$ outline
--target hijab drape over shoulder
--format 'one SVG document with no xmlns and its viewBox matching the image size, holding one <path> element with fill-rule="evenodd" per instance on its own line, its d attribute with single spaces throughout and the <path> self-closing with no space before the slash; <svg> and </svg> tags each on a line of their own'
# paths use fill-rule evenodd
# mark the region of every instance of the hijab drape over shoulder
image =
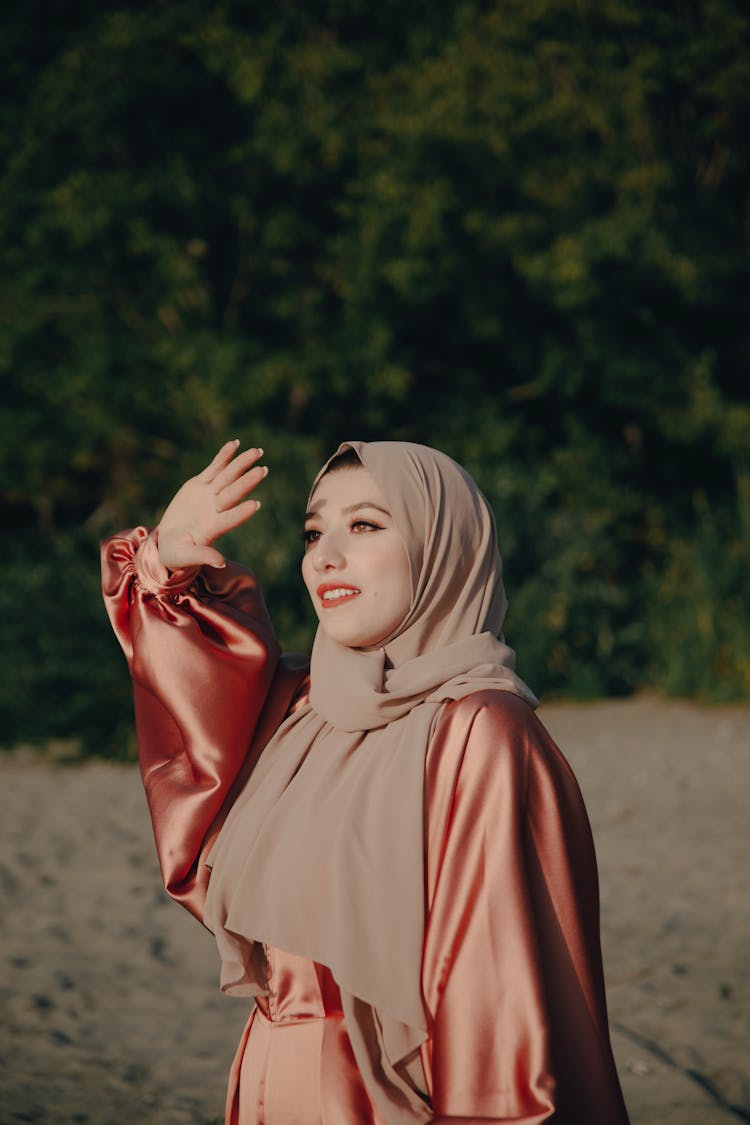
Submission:
<svg viewBox="0 0 750 1125">
<path fill-rule="evenodd" d="M 265 990 L 261 959 L 254 955 L 255 943 L 265 943 L 329 966 L 354 1021 L 377 1029 L 386 1065 L 395 1066 L 428 1036 L 420 983 L 425 915 L 424 842 L 424 771 L 426 750 L 444 703 L 488 687 L 509 691 L 536 705 L 535 697 L 513 671 L 514 655 L 501 638 L 506 605 L 494 518 L 485 498 L 462 468 L 441 452 L 409 442 L 343 442 L 336 454 L 352 449 L 384 495 L 409 557 L 412 588 L 411 609 L 397 630 L 375 651 L 349 650 L 318 629 L 312 653 L 310 701 L 287 719 L 270 742 L 230 814 L 213 851 L 205 920 L 215 933 L 222 956 L 222 987 L 227 991 L 253 995 Z"/>
</svg>

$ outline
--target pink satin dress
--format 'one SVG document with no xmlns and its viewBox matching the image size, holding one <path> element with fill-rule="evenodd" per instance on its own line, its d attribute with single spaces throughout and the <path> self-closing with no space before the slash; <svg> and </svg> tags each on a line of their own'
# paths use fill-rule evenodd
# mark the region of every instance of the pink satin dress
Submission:
<svg viewBox="0 0 750 1125">
<path fill-rule="evenodd" d="M 293 1122 L 317 1122 L 321 1125 L 386 1124 L 373 1107 L 354 1060 L 341 1009 L 338 989 L 328 969 L 308 960 L 266 947 L 268 995 L 259 997 L 241 1039 L 230 1074 L 225 1120 L 232 1125 L 286 1125 Z"/>
<path fill-rule="evenodd" d="M 548 733 L 525 702 L 506 692 L 487 689 L 446 705 L 427 752 L 425 768 L 426 916 L 421 978 L 429 1035 L 404 1072 L 421 1108 L 403 1113 L 385 1104 L 377 1086 L 377 1058 L 367 1085 L 352 1054 L 336 983 L 330 970 L 287 952 L 264 947 L 267 994 L 257 998 L 231 1068 L 226 1107 L 226 1125 L 407 1125 L 411 1122 L 535 1125 L 628 1125 L 609 1040 L 599 940 L 597 873 L 589 825 L 575 778 Z M 141 768 L 167 891 L 200 919 L 209 873 L 204 861 L 236 795 L 284 716 L 308 697 L 306 661 L 280 654 L 255 579 L 245 568 L 168 574 L 160 564 L 153 535 L 138 527 L 103 544 L 104 599 L 133 676 Z"/>
</svg>

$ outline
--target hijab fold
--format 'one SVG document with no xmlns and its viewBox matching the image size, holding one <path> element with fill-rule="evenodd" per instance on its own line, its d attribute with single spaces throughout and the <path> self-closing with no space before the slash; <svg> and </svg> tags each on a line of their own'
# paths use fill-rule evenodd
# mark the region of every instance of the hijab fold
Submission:
<svg viewBox="0 0 750 1125">
<path fill-rule="evenodd" d="M 494 519 L 489 505 L 469 475 L 445 454 L 410 442 L 344 442 L 333 456 L 352 448 L 384 496 L 409 557 L 413 601 L 405 619 L 376 651 L 353 650 L 337 643 L 319 627 L 312 651 L 310 700 L 280 725 L 230 813 L 209 859 L 212 870 L 205 910 L 205 922 L 215 934 L 222 958 L 222 989 L 252 996 L 267 991 L 256 943 L 264 943 L 329 966 L 348 1009 L 359 1014 L 349 1033 L 362 1070 L 369 1039 L 358 1027 L 377 1027 L 379 1046 L 394 1076 L 394 1098 L 417 1098 L 408 1082 L 399 1087 L 397 1068 L 428 1035 L 421 988 L 421 963 L 425 918 L 424 865 L 424 771 L 427 748 L 445 703 L 489 687 L 515 693 L 536 707 L 536 698 L 514 672 L 514 652 L 503 642 L 502 627 L 507 607 Z M 328 461 L 312 485 L 311 497 L 328 467 Z"/>
</svg>

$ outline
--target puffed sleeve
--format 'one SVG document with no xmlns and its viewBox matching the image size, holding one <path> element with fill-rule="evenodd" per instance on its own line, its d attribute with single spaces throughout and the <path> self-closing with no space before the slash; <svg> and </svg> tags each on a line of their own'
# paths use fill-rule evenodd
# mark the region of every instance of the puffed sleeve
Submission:
<svg viewBox="0 0 750 1125">
<path fill-rule="evenodd" d="M 169 573 L 159 559 L 156 534 L 140 527 L 115 536 L 102 544 L 103 594 L 109 617 L 126 657 L 132 675 L 140 765 L 166 890 L 200 919 L 209 872 L 202 862 L 239 788 L 245 780 L 263 746 L 284 717 L 306 672 L 301 662 L 282 660 L 255 576 L 245 568 L 229 562 L 224 569 L 197 568 Z"/>
<path fill-rule="evenodd" d="M 627 1125 L 627 1116 L 610 1047 L 599 938 L 598 883 L 592 836 L 580 791 L 569 766 L 528 704 L 510 693 L 490 689 L 447 705 L 427 755 L 427 918 L 422 985 L 432 1027 L 422 1057 L 437 1124 L 477 1121 L 529 1125 Z"/>
</svg>

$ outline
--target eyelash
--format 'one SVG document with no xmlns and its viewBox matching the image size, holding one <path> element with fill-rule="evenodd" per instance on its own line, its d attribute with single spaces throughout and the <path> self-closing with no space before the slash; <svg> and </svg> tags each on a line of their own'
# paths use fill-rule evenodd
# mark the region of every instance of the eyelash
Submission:
<svg viewBox="0 0 750 1125">
<path fill-rule="evenodd" d="M 318 529 L 311 528 L 305 529 L 301 532 L 301 537 L 306 547 L 309 547 L 316 542 L 321 533 Z M 366 528 L 370 531 L 375 531 L 382 530 L 382 527 L 371 521 L 359 519 L 352 522 L 350 526 L 351 531 L 358 527 L 362 527 Z"/>
</svg>

